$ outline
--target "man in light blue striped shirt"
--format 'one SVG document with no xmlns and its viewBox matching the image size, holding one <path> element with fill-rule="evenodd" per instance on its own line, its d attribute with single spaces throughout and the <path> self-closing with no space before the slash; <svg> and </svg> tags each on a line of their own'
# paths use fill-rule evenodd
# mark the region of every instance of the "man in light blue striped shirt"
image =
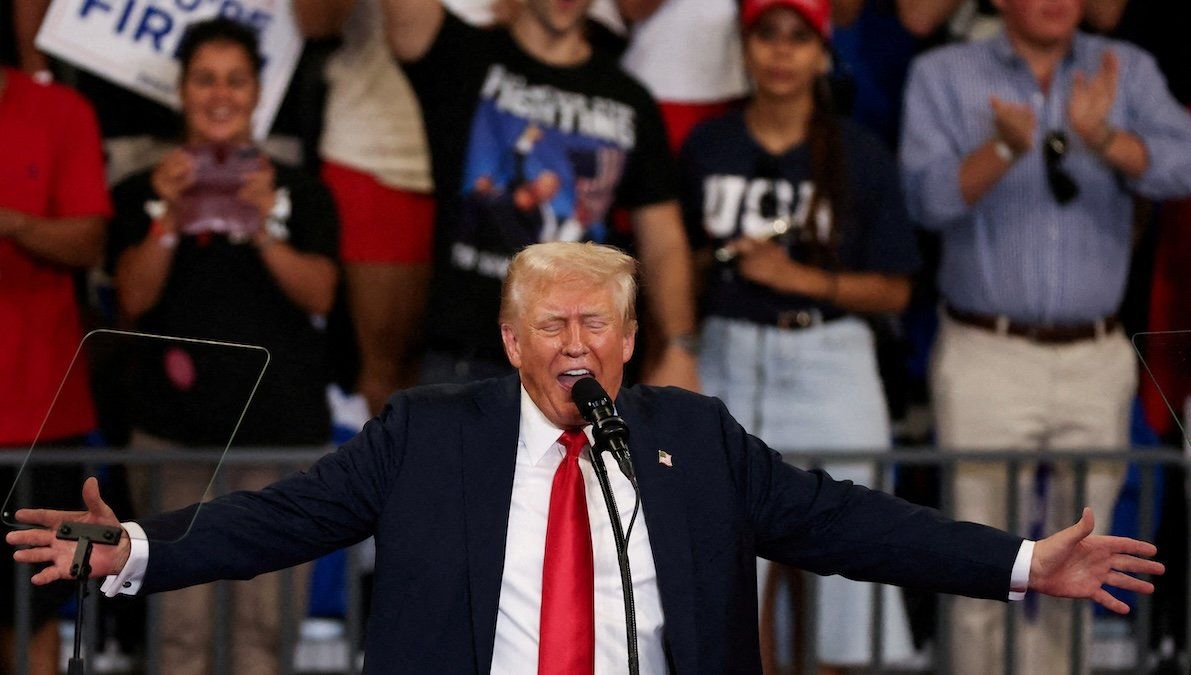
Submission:
<svg viewBox="0 0 1191 675">
<path fill-rule="evenodd" d="M 1078 32 L 1083 0 L 995 0 L 1004 17 L 1004 33 L 988 41 L 940 48 L 921 57 L 912 67 L 906 97 L 901 159 L 910 214 L 925 227 L 940 234 L 944 250 L 938 279 L 945 309 L 931 372 L 938 442 L 947 448 L 1092 449 L 1126 447 L 1130 406 L 1136 383 L 1136 360 L 1114 317 L 1124 293 L 1131 251 L 1134 193 L 1157 200 L 1191 194 L 1191 117 L 1172 97 L 1151 56 L 1134 46 Z M 1044 601 L 1038 613 L 1028 611 L 1016 641 L 1019 672 L 1069 672 L 1070 607 Z M 1001 607 L 972 607 L 962 601 L 956 604 L 953 673 L 1001 672 L 1003 656 Z M 962 464 L 956 475 L 957 517 L 1007 527 L 1004 470 Z M 1020 494 L 1029 496 L 1020 513 L 1035 527 L 1070 519 L 1074 489 L 1069 470 L 1023 472 Z M 1088 498 L 1097 513 L 1110 514 L 1121 473 L 1094 469 L 1089 473 Z"/>
</svg>

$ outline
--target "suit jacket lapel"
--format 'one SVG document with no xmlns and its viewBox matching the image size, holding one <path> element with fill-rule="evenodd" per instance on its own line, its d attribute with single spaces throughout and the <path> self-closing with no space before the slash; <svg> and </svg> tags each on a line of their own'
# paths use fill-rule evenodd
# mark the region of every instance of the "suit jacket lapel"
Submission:
<svg viewBox="0 0 1191 675">
<path fill-rule="evenodd" d="M 630 450 L 641 493 L 643 513 L 648 529 L 665 623 L 664 632 L 671 659 L 678 673 L 698 672 L 693 599 L 694 569 L 681 480 L 682 448 L 667 446 L 667 439 L 658 433 L 660 423 L 651 407 L 643 401 L 639 393 L 631 390 L 622 390 L 616 401 L 617 411 L 630 427 Z M 659 449 L 677 456 L 671 467 L 659 462 Z"/>
<path fill-rule="evenodd" d="M 478 672 L 490 672 L 492 660 L 499 598 L 505 557 L 506 537 L 520 424 L 520 384 L 517 375 L 512 375 L 492 382 L 478 391 L 475 398 L 481 416 L 476 423 L 462 431 L 463 485 L 473 636 Z"/>
</svg>

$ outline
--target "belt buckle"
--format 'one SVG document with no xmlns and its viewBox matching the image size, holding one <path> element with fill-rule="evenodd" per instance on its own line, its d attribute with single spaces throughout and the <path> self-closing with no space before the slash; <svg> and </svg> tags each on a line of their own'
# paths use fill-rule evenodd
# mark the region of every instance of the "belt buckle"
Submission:
<svg viewBox="0 0 1191 675">
<path fill-rule="evenodd" d="M 776 326 L 782 329 L 796 330 L 808 328 L 816 324 L 821 322 L 820 315 L 816 310 L 804 309 L 778 312 Z"/>
<path fill-rule="evenodd" d="M 1005 336 L 1010 334 L 1010 329 L 1012 323 L 1007 315 L 1001 314 L 996 315 L 993 330 L 997 334 L 1001 336 Z M 1026 337 L 1033 338 L 1034 329 L 1032 326 L 1025 329 Z"/>
<path fill-rule="evenodd" d="M 1108 336 L 1109 332 L 1108 323 L 1109 323 L 1108 319 L 1101 317 L 1094 322 L 1094 339 L 1101 340 Z"/>
</svg>

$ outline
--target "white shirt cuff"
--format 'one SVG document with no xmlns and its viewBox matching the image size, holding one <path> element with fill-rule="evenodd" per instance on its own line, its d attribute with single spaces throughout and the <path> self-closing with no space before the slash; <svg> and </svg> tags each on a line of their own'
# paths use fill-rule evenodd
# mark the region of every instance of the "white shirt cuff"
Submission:
<svg viewBox="0 0 1191 675">
<path fill-rule="evenodd" d="M 129 521 L 121 524 L 130 538 L 131 548 L 129 557 L 119 574 L 107 576 L 99 589 L 108 597 L 114 597 L 119 594 L 130 595 L 135 595 L 140 589 L 147 566 L 148 558 L 148 543 L 146 534 L 136 522 Z"/>
<path fill-rule="evenodd" d="M 1024 540 L 1015 561 L 1011 574 L 1011 583 L 1008 601 L 1020 601 L 1025 597 L 1029 581 L 1029 573 L 1036 541 Z"/>
</svg>

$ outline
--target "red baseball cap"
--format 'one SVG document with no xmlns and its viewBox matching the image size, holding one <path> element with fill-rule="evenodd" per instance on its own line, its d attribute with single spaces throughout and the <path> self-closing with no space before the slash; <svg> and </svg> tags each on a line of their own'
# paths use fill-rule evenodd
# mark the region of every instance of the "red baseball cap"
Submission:
<svg viewBox="0 0 1191 675">
<path fill-rule="evenodd" d="M 741 24 L 745 31 L 750 30 L 759 17 L 767 11 L 774 8 L 782 7 L 794 10 L 805 20 L 809 27 L 813 30 L 824 40 L 829 40 L 831 33 L 831 5 L 829 0 L 744 0 L 741 9 Z"/>
</svg>

